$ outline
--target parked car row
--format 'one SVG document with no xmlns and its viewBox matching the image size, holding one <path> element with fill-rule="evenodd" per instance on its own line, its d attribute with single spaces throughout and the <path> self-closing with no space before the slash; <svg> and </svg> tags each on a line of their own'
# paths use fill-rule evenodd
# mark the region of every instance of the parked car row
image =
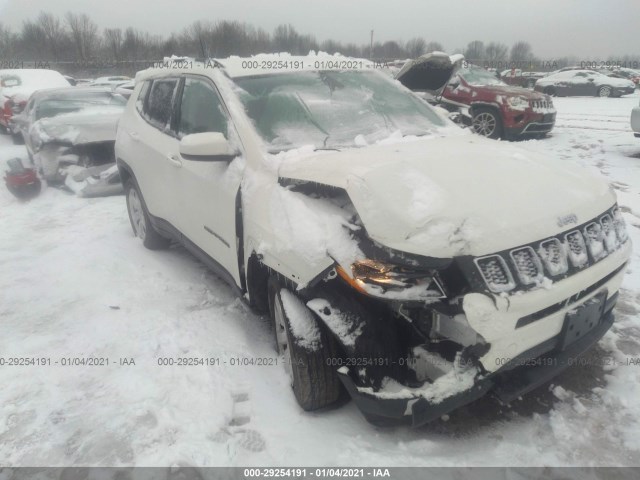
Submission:
<svg viewBox="0 0 640 480">
<path fill-rule="evenodd" d="M 283 56 L 220 59 L 213 67 L 196 64 L 177 70 L 153 69 L 138 73 L 135 89 L 118 124 L 115 151 L 133 232 L 149 250 L 179 242 L 227 281 L 256 311 L 270 315 L 275 341 L 299 405 L 307 411 L 326 407 L 349 395 L 372 424 L 399 422 L 418 426 L 491 392 L 507 403 L 552 378 L 603 336 L 613 323 L 613 310 L 632 247 L 613 191 L 604 181 L 575 166 L 528 152 L 514 145 L 481 138 L 459 128 L 444 115 L 407 89 L 442 93 L 458 61 L 437 55 L 403 68 L 395 81 L 365 60 L 319 55 L 283 58 L 298 69 L 248 68 L 255 61 L 277 66 Z M 497 88 L 476 71 L 461 72 L 457 89 Z M 528 112 L 532 102 L 548 98 L 538 92 L 527 98 L 519 91 L 500 100 Z"/>
</svg>

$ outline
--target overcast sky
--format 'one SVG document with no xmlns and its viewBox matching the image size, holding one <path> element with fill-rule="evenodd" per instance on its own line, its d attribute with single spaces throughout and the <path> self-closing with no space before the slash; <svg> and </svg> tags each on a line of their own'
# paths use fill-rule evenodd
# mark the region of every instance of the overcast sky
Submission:
<svg viewBox="0 0 640 480">
<path fill-rule="evenodd" d="M 195 20 L 240 20 L 271 31 L 280 23 L 292 23 L 300 33 L 312 33 L 320 41 L 329 38 L 341 41 L 368 45 L 371 28 L 375 31 L 374 41 L 394 40 L 405 41 L 416 36 L 441 42 L 448 51 L 463 47 L 471 40 L 498 41 L 509 45 L 518 40 L 528 40 L 537 56 L 550 59 L 573 54 L 584 60 L 638 53 L 638 27 L 640 23 L 640 0 L 319 0 L 7 0 L 0 0 L 0 22 L 18 31 L 24 19 L 34 18 L 41 9 L 62 15 L 67 11 L 89 14 L 100 27 L 135 27 L 158 35 L 180 31 Z"/>
</svg>

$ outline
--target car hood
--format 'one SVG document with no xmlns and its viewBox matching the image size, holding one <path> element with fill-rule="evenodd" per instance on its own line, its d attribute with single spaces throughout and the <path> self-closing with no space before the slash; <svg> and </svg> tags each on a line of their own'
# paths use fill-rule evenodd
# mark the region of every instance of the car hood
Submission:
<svg viewBox="0 0 640 480">
<path fill-rule="evenodd" d="M 479 256 L 511 248 L 555 235 L 597 216 L 615 203 L 615 194 L 604 181 L 577 166 L 558 159 L 548 159 L 519 148 L 470 135 L 459 137 L 437 137 L 416 141 L 337 152 L 322 152 L 281 163 L 278 174 L 283 178 L 338 187 L 346 190 L 371 238 L 389 248 L 421 255 L 443 258 L 465 255 Z"/>
<path fill-rule="evenodd" d="M 99 142 L 115 141 L 116 133 L 116 124 L 123 111 L 123 107 L 100 107 L 93 109 L 89 109 L 39 120 L 34 123 L 32 128 L 38 137 L 41 143 L 58 142 L 74 145 Z"/>
<path fill-rule="evenodd" d="M 450 56 L 443 52 L 432 52 L 421 56 L 404 64 L 400 71 L 396 74 L 395 78 L 412 91 L 427 92 L 436 95 L 441 94 L 451 78 L 461 66 L 464 59 L 464 55 L 458 54 Z"/>
<path fill-rule="evenodd" d="M 515 86 L 501 85 L 487 85 L 485 86 L 472 86 L 472 88 L 481 89 L 486 92 L 490 92 L 496 95 L 499 95 L 513 97 L 523 97 L 529 100 L 543 100 L 548 98 L 547 95 L 524 88 Z"/>
</svg>

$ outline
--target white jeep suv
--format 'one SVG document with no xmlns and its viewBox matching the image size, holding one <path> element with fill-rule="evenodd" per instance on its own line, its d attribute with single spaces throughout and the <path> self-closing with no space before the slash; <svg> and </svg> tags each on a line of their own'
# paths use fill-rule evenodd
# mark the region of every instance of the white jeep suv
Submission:
<svg viewBox="0 0 640 480">
<path fill-rule="evenodd" d="M 166 247 L 171 240 L 182 244 L 233 286 L 255 310 L 271 314 L 278 351 L 285 357 L 294 394 L 304 410 L 312 410 L 333 404 L 347 391 L 370 422 L 381 424 L 400 421 L 418 426 L 490 392 L 507 402 L 547 381 L 568 366 L 571 359 L 596 343 L 613 324 L 613 308 L 632 248 L 613 191 L 605 182 L 574 166 L 466 133 L 367 61 L 319 54 L 306 57 L 266 56 L 220 60 L 140 71 L 134 92 L 117 130 L 116 153 L 134 233 L 151 249 Z"/>
</svg>

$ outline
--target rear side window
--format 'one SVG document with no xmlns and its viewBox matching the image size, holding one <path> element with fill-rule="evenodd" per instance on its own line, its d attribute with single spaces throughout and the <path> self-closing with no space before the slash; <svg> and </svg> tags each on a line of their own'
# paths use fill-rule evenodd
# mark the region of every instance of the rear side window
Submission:
<svg viewBox="0 0 640 480">
<path fill-rule="evenodd" d="M 143 116 L 152 124 L 158 128 L 164 130 L 168 123 L 171 116 L 173 102 L 172 104 L 174 92 L 178 83 L 178 79 L 161 79 L 152 81 L 149 93 L 143 108 Z"/>
<path fill-rule="evenodd" d="M 143 84 L 140 91 L 136 101 L 136 108 L 138 112 L 142 115 L 144 111 L 144 105 L 149 92 L 150 84 L 151 86 L 151 81 L 147 80 Z"/>
<path fill-rule="evenodd" d="M 219 132 L 224 134 L 227 138 L 228 121 L 220 99 L 217 93 L 213 87 L 205 81 L 186 77 L 181 100 L 180 115 L 177 127 L 178 131 L 178 136 L 181 138 L 186 135 L 197 133 L 212 132 Z"/>
</svg>

